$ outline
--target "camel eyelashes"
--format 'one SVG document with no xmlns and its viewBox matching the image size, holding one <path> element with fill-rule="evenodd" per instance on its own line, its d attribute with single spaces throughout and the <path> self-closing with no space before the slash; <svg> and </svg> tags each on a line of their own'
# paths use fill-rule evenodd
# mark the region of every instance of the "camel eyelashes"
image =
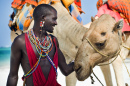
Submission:
<svg viewBox="0 0 130 86">
<path fill-rule="evenodd" d="M 95 45 L 96 45 L 98 49 L 103 49 L 103 48 L 105 44 L 106 40 L 102 43 L 95 43 Z"/>
<path fill-rule="evenodd" d="M 104 36 L 106 35 L 106 32 L 102 32 L 101 35 Z"/>
<path fill-rule="evenodd" d="M 104 46 L 104 43 L 96 43 L 95 45 L 99 47 Z"/>
</svg>

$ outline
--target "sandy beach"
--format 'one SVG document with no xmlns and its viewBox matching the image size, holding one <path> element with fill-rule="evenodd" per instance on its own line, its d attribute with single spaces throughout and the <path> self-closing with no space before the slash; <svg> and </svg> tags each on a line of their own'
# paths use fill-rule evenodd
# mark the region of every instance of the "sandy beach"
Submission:
<svg viewBox="0 0 130 86">
<path fill-rule="evenodd" d="M 0 86 L 6 86 L 6 83 L 9 71 L 9 64 L 5 64 L 7 65 L 5 66 L 0 67 Z M 100 81 L 96 81 L 98 80 L 92 75 L 95 82 L 93 83 L 95 84 L 91 84 L 91 80 L 90 77 L 84 81 L 77 81 L 77 82 L 76 86 L 103 86 L 98 82 Z M 100 68 L 98 67 L 100 66 L 96 66 L 94 69 L 94 72 L 99 79 L 100 79 L 104 86 L 106 86 L 105 83 L 105 81 L 102 73 Z M 66 86 L 65 80 L 65 76 L 63 75 L 62 74 L 58 68 L 58 75 L 57 80 L 62 86 Z M 130 86 L 130 82 L 130 78 L 124 65 L 123 66 L 123 71 L 124 75 L 125 83 L 128 83 L 129 85 Z M 20 66 L 19 72 L 19 76 L 18 85 L 16 86 L 22 86 L 23 82 L 21 78 L 23 74 L 21 67 Z M 110 65 L 111 70 L 112 74 L 112 76 L 113 86 L 117 86 L 116 83 L 114 72 L 112 66 Z M 127 67 L 130 73 L 130 59 L 126 59 L 125 62 Z"/>
</svg>

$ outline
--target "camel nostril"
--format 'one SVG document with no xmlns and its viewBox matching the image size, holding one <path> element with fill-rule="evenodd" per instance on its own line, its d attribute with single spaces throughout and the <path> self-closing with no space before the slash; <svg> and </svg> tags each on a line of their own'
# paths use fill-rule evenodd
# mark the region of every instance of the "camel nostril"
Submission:
<svg viewBox="0 0 130 86">
<path fill-rule="evenodd" d="M 83 67 L 80 66 L 76 69 L 74 70 L 78 73 L 81 69 Z"/>
</svg>

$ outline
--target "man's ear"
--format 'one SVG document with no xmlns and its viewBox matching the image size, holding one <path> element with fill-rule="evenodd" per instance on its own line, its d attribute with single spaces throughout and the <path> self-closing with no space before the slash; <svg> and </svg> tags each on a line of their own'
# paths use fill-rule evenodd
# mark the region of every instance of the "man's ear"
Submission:
<svg viewBox="0 0 130 86">
<path fill-rule="evenodd" d="M 123 19 L 120 19 L 117 23 L 116 21 L 115 27 L 114 25 L 113 31 L 118 32 L 118 30 L 122 29 L 123 27 Z"/>
<path fill-rule="evenodd" d="M 95 19 L 92 15 L 91 17 L 91 21 L 92 23 Z"/>
</svg>

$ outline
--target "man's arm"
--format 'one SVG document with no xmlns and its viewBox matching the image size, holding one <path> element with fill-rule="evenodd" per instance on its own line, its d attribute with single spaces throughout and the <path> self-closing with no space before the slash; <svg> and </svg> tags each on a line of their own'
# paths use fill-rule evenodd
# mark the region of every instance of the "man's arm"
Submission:
<svg viewBox="0 0 130 86">
<path fill-rule="evenodd" d="M 74 66 L 74 62 L 72 62 L 69 64 L 67 64 L 65 58 L 63 54 L 59 48 L 59 45 L 57 39 L 56 39 L 58 50 L 58 65 L 62 73 L 66 76 L 67 76 L 74 71 L 73 66 Z"/>
<path fill-rule="evenodd" d="M 20 41 L 19 40 L 21 39 L 17 38 L 16 38 L 12 44 L 11 49 L 11 53 L 10 66 L 10 70 L 7 82 L 7 86 L 16 86 L 17 85 L 18 75 L 18 71 L 20 63 L 21 55 Z"/>
</svg>

